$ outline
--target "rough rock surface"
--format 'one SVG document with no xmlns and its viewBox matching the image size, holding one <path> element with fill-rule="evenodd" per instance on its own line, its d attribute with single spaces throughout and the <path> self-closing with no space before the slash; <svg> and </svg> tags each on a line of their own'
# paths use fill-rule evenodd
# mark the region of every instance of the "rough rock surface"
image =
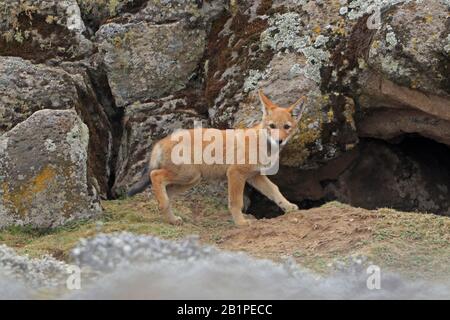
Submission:
<svg viewBox="0 0 450 320">
<path fill-rule="evenodd" d="M 14 278 L 18 288 L 22 287 L 21 281 L 25 281 L 27 289 L 34 288 L 42 288 L 57 287 L 64 283 L 67 277 L 67 264 L 50 256 L 45 256 L 40 259 L 34 259 L 27 256 L 20 256 L 12 249 L 4 245 L 0 245 L 0 276 L 7 276 L 11 282 Z M 0 290 L 7 290 L 2 286 Z M 0 279 L 6 282 L 7 279 Z M 21 290 L 25 289 L 24 285 Z"/>
<path fill-rule="evenodd" d="M 186 0 L 159 1 L 155 0 L 18 0 L 0 3 L 0 56 L 14 56 L 47 66 L 36 65 L 13 58 L 2 58 L 0 81 L 0 132 L 6 132 L 39 109 L 75 109 L 90 130 L 88 176 L 103 197 L 120 195 L 138 177 L 155 141 L 180 126 L 190 127 L 195 119 L 219 128 L 245 127 L 260 120 L 261 113 L 256 91 L 261 87 L 271 99 L 284 107 L 304 95 L 308 96 L 307 108 L 296 135 L 282 152 L 280 177 L 274 177 L 284 189 L 296 188 L 297 192 L 289 192 L 292 202 L 321 201 L 328 199 L 324 190 L 327 180 L 291 178 L 307 175 L 318 176 L 324 171 L 336 182 L 351 162 L 349 152 L 363 162 L 365 158 L 359 152 L 351 153 L 359 144 L 364 145 L 367 139 L 378 139 L 401 146 L 404 137 L 424 137 L 449 146 L 450 100 L 450 26 L 448 22 L 449 4 L 447 0 L 360 0 L 344 1 L 278 0 L 208 1 Z M 344 180 L 360 186 L 358 205 L 372 207 L 370 182 Z M 414 185 L 414 177 L 401 174 L 401 170 L 385 171 L 391 181 L 405 180 L 407 185 Z M 445 202 L 432 199 L 436 206 L 416 205 L 436 213 L 446 213 Z M 385 154 L 384 143 L 375 144 L 373 154 Z M 408 199 L 402 197 L 398 208 L 412 208 Z M 421 190 L 433 191 L 424 179 Z M 387 192 L 382 192 L 386 204 L 392 203 Z M 339 164 L 334 170 L 326 171 L 335 163 Z M 415 160 L 419 167 L 426 162 Z M 382 206 L 383 198 L 375 201 Z"/>
<path fill-rule="evenodd" d="M 25 60 L 15 57 L 0 57 L 0 133 L 4 133 L 26 119 L 35 112 L 42 109 L 70 109 L 75 107 L 79 102 L 78 94 L 74 83 L 69 74 L 60 69 L 49 67 L 42 65 L 35 65 Z"/>
<path fill-rule="evenodd" d="M 189 109 L 186 105 L 186 99 L 170 97 L 166 97 L 158 101 L 142 104 L 134 104 L 126 108 L 123 121 L 124 129 L 117 160 L 116 177 L 115 184 L 113 187 L 114 194 L 119 195 L 126 193 L 129 187 L 140 179 L 143 170 L 148 163 L 151 149 L 155 141 L 163 138 L 180 128 L 193 128 L 196 123 L 206 126 L 206 119 L 202 118 L 195 110 Z"/>
<path fill-rule="evenodd" d="M 83 19 L 90 28 L 95 32 L 101 25 L 111 21 L 126 22 L 146 21 L 156 24 L 170 23 L 175 21 L 184 20 L 192 24 L 206 24 L 224 9 L 226 5 L 223 0 L 211 0 L 207 1 L 187 0 L 173 0 L 169 1 L 149 0 L 78 0 Z"/>
<path fill-rule="evenodd" d="M 98 196 L 87 175 L 87 164 L 89 136 L 88 128 L 73 111 L 41 110 L 0 137 L 0 198 L 0 227 L 15 225 L 29 225 L 39 228 L 47 228 L 61 225 L 70 220 L 88 218 L 101 212 Z"/>
<path fill-rule="evenodd" d="M 100 49 L 104 54 L 103 62 L 105 66 L 110 86 L 117 106 L 122 107 L 134 103 L 162 97 L 185 88 L 190 77 L 194 72 L 203 53 L 205 40 L 205 31 L 196 29 L 190 30 L 181 21 L 170 24 L 154 25 L 143 22 L 121 25 L 113 23 L 102 26 L 96 35 L 100 45 Z"/>
<path fill-rule="evenodd" d="M 293 202 L 324 201 L 335 196 L 340 200 L 367 207 L 391 205 L 399 209 L 409 210 L 413 207 L 448 215 L 449 205 L 422 174 L 420 178 L 404 174 L 402 170 L 384 170 L 386 181 L 374 183 L 382 197 L 373 200 L 372 180 L 346 180 L 342 183 L 359 190 L 353 199 L 340 194 L 331 196 L 323 189 L 329 180 L 337 180 L 351 162 L 347 153 L 360 143 L 360 139 L 374 138 L 397 142 L 406 134 L 419 135 L 448 145 L 448 113 L 450 109 L 449 82 L 449 47 L 448 2 L 442 1 L 371 1 L 334 2 L 328 5 L 315 1 L 241 1 L 234 12 L 217 21 L 209 37 L 205 95 L 209 103 L 211 120 L 214 125 L 225 127 L 246 126 L 260 119 L 256 88 L 263 88 L 276 103 L 287 105 L 303 94 L 308 96 L 307 112 L 301 122 L 299 132 L 283 151 L 281 161 L 284 166 L 277 177 L 273 177 Z M 408 193 L 414 200 L 391 190 L 387 181 L 400 181 L 410 186 L 420 183 L 420 191 L 409 188 Z M 370 28 L 374 17 L 366 14 L 370 6 L 381 9 L 381 28 Z M 384 143 L 370 145 L 375 153 L 384 154 Z M 365 162 L 364 156 L 357 152 L 352 155 L 361 159 L 355 161 Z M 438 176 L 444 167 L 435 170 L 431 176 Z M 413 163 L 423 166 L 422 160 L 412 159 Z M 383 158 L 387 167 L 394 164 Z M 435 205 L 428 206 L 428 200 Z"/>
<path fill-rule="evenodd" d="M 93 44 L 83 36 L 85 25 L 81 17 L 80 10 L 76 0 L 13 0 L 11 1 L 1 1 L 0 6 L 0 55 L 7 56 L 18 56 L 38 62 L 50 60 L 57 62 L 63 60 L 76 60 L 85 57 L 93 52 Z"/>
<path fill-rule="evenodd" d="M 81 16 L 85 24 L 87 29 L 92 33 L 98 30 L 99 26 L 107 21 L 107 20 L 117 16 L 118 15 L 127 12 L 129 8 L 133 8 L 142 4 L 143 0 L 76 0 L 80 8 Z"/>
<path fill-rule="evenodd" d="M 97 190 L 102 196 L 106 197 L 108 190 L 110 160 L 112 151 L 111 146 L 112 142 L 111 125 L 107 115 L 103 107 L 97 99 L 97 94 L 85 67 L 71 63 L 62 64 L 61 67 L 52 67 L 39 64 L 37 65 L 17 57 L 0 57 L 0 134 L 4 133 L 26 119 L 38 110 L 47 109 L 62 110 L 71 109 L 76 110 L 82 119 L 89 126 L 91 144 L 89 150 L 89 165 L 90 175 L 95 176 Z"/>
</svg>

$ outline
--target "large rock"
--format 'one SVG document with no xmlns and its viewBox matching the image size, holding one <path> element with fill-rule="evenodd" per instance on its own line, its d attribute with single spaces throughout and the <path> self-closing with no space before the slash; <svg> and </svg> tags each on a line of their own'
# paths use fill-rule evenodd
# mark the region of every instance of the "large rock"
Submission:
<svg viewBox="0 0 450 320">
<path fill-rule="evenodd" d="M 299 125 L 301 129 L 284 151 L 281 161 L 283 164 L 295 167 L 318 167 L 323 163 L 338 156 L 344 151 L 352 148 L 358 141 L 353 119 L 354 107 L 353 101 L 347 97 L 342 97 L 343 104 L 338 106 L 334 103 L 337 99 L 332 90 L 328 91 L 323 88 L 322 69 L 330 65 L 331 50 L 333 37 L 342 36 L 335 18 L 339 16 L 339 7 L 325 5 L 311 1 L 263 2 L 242 1 L 227 15 L 216 21 L 209 39 L 207 54 L 206 86 L 205 95 L 210 107 L 209 111 L 212 124 L 219 127 L 245 127 L 259 121 L 261 117 L 260 104 L 257 97 L 257 89 L 262 88 L 271 99 L 282 106 L 287 106 L 303 95 L 308 96 L 307 109 L 302 121 Z M 351 29 L 350 22 L 346 29 Z"/>
<path fill-rule="evenodd" d="M 327 181 L 336 181 L 358 156 L 359 151 L 349 152 L 359 144 L 360 138 L 375 138 L 397 143 L 406 135 L 419 135 L 448 145 L 450 101 L 449 44 L 448 2 L 436 0 L 424 2 L 418 1 L 336 1 L 329 5 L 316 1 L 293 1 L 240 1 L 227 13 L 217 19 L 208 38 L 205 75 L 205 92 L 212 124 L 218 127 L 245 127 L 259 121 L 261 114 L 256 90 L 261 88 L 279 105 L 288 105 L 303 95 L 308 96 L 307 110 L 299 126 L 299 131 L 282 152 L 280 175 L 274 178 L 292 201 L 306 205 L 335 198 L 366 207 L 382 206 L 382 199 L 389 205 L 408 210 L 414 207 L 429 211 L 447 214 L 449 204 L 441 199 L 442 194 L 432 188 L 426 176 L 423 162 L 402 155 L 402 146 L 396 151 L 386 151 L 383 143 L 370 144 L 375 160 L 370 162 L 380 166 L 379 159 L 388 153 L 394 152 L 398 160 L 418 164 L 417 172 L 404 173 L 409 169 L 393 164 L 397 171 L 386 170 L 385 175 L 395 186 L 402 179 L 407 180 L 403 186 L 386 188 L 375 201 L 370 199 L 372 179 L 359 180 L 347 179 L 342 183 L 360 194 L 355 199 L 341 195 L 329 196 L 324 188 Z M 381 26 L 374 25 L 376 15 L 370 7 L 381 9 Z M 417 190 L 397 191 L 416 183 L 422 184 Z M 385 187 L 379 182 L 377 188 Z"/>
<path fill-rule="evenodd" d="M 125 109 L 122 124 L 122 136 L 118 147 L 113 194 L 121 194 L 140 174 L 154 142 L 175 130 L 184 127 L 192 127 L 194 120 L 205 120 L 207 113 L 207 105 L 203 92 L 202 66 L 207 34 L 213 21 L 226 7 L 225 2 L 216 0 L 210 1 L 181 0 L 169 1 L 120 1 L 116 9 L 122 13 L 102 24 L 95 37 L 99 47 L 98 59 L 107 76 L 116 107 Z"/>
<path fill-rule="evenodd" d="M 449 41 L 450 27 L 448 23 L 449 5 L 441 1 L 428 1 L 426 5 L 413 2 L 403 4 L 393 7 L 383 15 L 383 23 L 380 29 L 375 33 L 368 49 L 367 61 L 363 71 L 359 73 L 358 82 L 360 93 L 358 100 L 360 107 L 357 114 L 357 125 L 360 136 L 390 139 L 407 134 L 419 134 L 439 142 L 450 145 L 449 137 L 450 123 L 450 50 Z"/>
<path fill-rule="evenodd" d="M 0 2 L 0 55 L 7 56 L 18 56 L 38 62 L 50 60 L 57 62 L 64 60 L 76 60 L 85 57 L 93 52 L 93 44 L 82 35 L 85 29 L 76 0 L 13 0 Z"/>
<path fill-rule="evenodd" d="M 193 74 L 203 53 L 205 41 L 205 30 L 190 29 L 180 21 L 172 24 L 154 25 L 144 22 L 139 23 L 122 25 L 113 23 L 102 26 L 97 34 L 100 49 L 104 54 L 103 60 L 112 92 L 117 106 L 122 107 L 138 101 L 144 102 L 156 98 L 162 97 L 185 88 L 190 78 Z"/>
<path fill-rule="evenodd" d="M 185 98 L 176 98 L 170 96 L 156 102 L 152 102 L 144 104 L 135 104 L 126 108 L 123 123 L 124 129 L 117 160 L 116 175 L 116 180 L 113 189 L 114 195 L 120 195 L 127 191 L 132 184 L 138 181 L 144 168 L 148 163 L 151 149 L 155 142 L 163 138 L 178 129 L 183 128 L 193 128 L 196 121 L 206 127 L 206 119 L 202 118 L 194 109 L 190 109 Z"/>
<path fill-rule="evenodd" d="M 382 16 L 383 22 L 380 29 L 375 34 L 369 50 L 368 63 L 369 67 L 381 73 L 387 78 L 397 84 L 421 91 L 439 95 L 450 95 L 449 76 L 449 67 L 450 51 L 448 47 L 449 43 L 450 26 L 448 22 L 448 16 L 450 12 L 448 3 L 433 0 L 422 4 L 413 1 L 395 7 L 389 10 Z"/>
<path fill-rule="evenodd" d="M 84 219 L 97 215 L 102 211 L 96 191 L 89 179 L 87 166 L 89 135 L 88 129 L 73 110 L 41 110 L 0 137 L 0 227 L 15 225 L 30 225 L 37 228 L 46 228 L 55 227 L 75 219 Z"/>
<path fill-rule="evenodd" d="M 67 109 L 74 108 L 79 102 L 78 93 L 74 81 L 68 73 L 60 69 L 41 65 L 35 65 L 25 60 L 15 57 L 0 57 L 0 133 L 10 130 L 17 124 L 25 120 L 33 113 L 44 108 L 49 109 Z"/>
<path fill-rule="evenodd" d="M 99 27 L 103 24 L 111 22 L 121 22 L 119 23 L 144 21 L 156 24 L 170 23 L 175 21 L 184 20 L 192 24 L 207 24 L 226 7 L 225 1 L 221 0 L 197 1 L 199 0 L 173 0 L 169 1 L 151 0 L 76 0 L 78 1 L 83 19 L 91 31 L 97 31 Z"/>
<path fill-rule="evenodd" d="M 109 169 L 112 145 L 111 125 L 103 107 L 98 100 L 97 96 L 87 70 L 83 65 L 77 65 L 72 63 L 62 64 L 62 68 L 37 65 L 18 57 L 0 57 L 0 134 L 12 129 L 17 124 L 24 121 L 36 111 L 44 109 L 53 109 L 57 110 L 70 109 L 75 109 L 84 122 L 89 126 L 91 142 L 89 149 L 89 165 L 90 175 L 95 177 L 97 189 L 102 196 L 106 197 L 109 186 Z"/>
<path fill-rule="evenodd" d="M 80 8 L 82 18 L 90 32 L 92 33 L 98 30 L 99 26 L 104 23 L 109 19 L 113 18 L 119 14 L 126 12 L 130 8 L 134 8 L 137 6 L 142 5 L 143 0 L 104 0 L 100 1 L 96 0 L 77 0 L 78 4 Z"/>
</svg>

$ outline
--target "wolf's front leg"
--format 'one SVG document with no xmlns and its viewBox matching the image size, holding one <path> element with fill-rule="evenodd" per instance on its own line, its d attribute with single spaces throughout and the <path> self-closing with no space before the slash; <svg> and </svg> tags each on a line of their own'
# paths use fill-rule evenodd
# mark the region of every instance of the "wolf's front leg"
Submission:
<svg viewBox="0 0 450 320">
<path fill-rule="evenodd" d="M 290 202 L 283 196 L 279 190 L 278 186 L 273 183 L 267 176 L 262 175 L 258 175 L 248 180 L 249 184 L 256 188 L 260 192 L 274 202 L 281 208 L 282 208 L 284 212 L 289 212 L 298 210 L 298 206 Z"/>
<path fill-rule="evenodd" d="M 236 225 L 241 226 L 245 226 L 250 224 L 249 220 L 245 219 L 242 212 L 243 204 L 243 196 L 245 184 L 245 177 L 236 169 L 230 168 L 227 173 L 228 180 L 229 208 L 231 214 Z"/>
</svg>

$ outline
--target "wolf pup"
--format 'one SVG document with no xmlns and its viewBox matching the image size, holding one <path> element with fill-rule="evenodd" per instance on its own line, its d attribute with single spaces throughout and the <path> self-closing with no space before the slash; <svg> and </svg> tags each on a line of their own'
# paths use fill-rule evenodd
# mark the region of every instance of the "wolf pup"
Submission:
<svg viewBox="0 0 450 320">
<path fill-rule="evenodd" d="M 297 210 L 297 206 L 286 199 L 280 192 L 278 187 L 264 174 L 263 169 L 268 159 L 278 158 L 279 150 L 295 132 L 302 113 L 305 97 L 301 98 L 288 108 L 282 108 L 275 104 L 260 90 L 259 95 L 262 104 L 263 114 L 261 122 L 255 126 L 245 129 L 233 129 L 225 130 L 198 128 L 177 131 L 157 142 L 153 147 L 149 163 L 140 180 L 128 191 L 128 196 L 132 196 L 144 190 L 151 184 L 161 212 L 165 220 L 172 224 L 181 224 L 183 219 L 173 214 L 169 200 L 175 195 L 183 192 L 198 184 L 201 180 L 228 179 L 228 198 L 229 210 L 236 225 L 243 226 L 250 224 L 242 213 L 243 205 L 244 185 L 248 183 L 274 202 L 286 212 Z M 262 151 L 270 149 L 265 155 Z"/>
</svg>

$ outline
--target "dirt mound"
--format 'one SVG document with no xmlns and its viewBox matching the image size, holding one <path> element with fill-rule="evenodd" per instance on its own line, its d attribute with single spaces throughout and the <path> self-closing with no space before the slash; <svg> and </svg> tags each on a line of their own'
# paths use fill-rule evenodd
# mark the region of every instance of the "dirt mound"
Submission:
<svg viewBox="0 0 450 320">
<path fill-rule="evenodd" d="M 260 257 L 300 256 L 306 254 L 334 254 L 345 253 L 355 250 L 371 237 L 374 223 L 377 218 L 377 214 L 371 213 L 367 210 L 348 207 L 333 207 L 329 206 L 296 212 L 271 219 L 254 220 L 250 227 L 238 229 L 234 228 L 225 232 L 219 246 L 231 250 L 242 250 Z"/>
</svg>

